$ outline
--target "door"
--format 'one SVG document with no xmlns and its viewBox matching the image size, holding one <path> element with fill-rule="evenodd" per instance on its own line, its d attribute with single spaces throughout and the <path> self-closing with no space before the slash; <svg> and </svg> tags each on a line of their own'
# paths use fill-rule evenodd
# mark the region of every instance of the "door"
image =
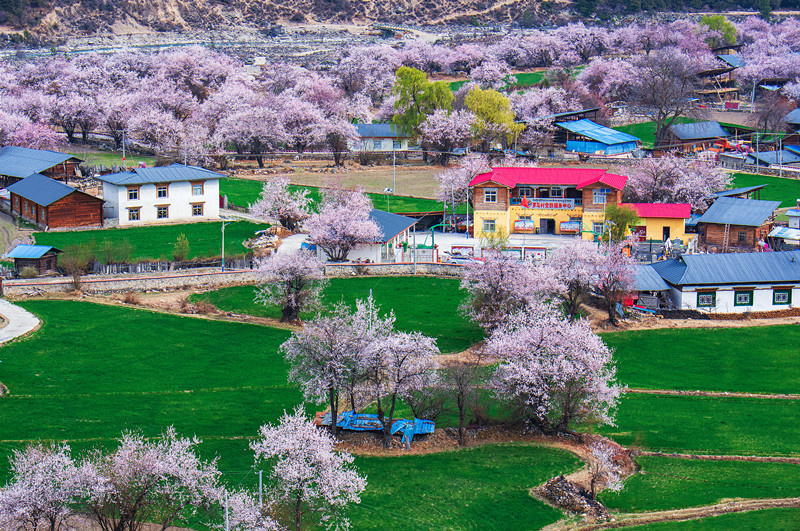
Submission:
<svg viewBox="0 0 800 531">
<path fill-rule="evenodd" d="M 547 234 L 555 234 L 555 219 L 547 219 Z"/>
<path fill-rule="evenodd" d="M 670 227 L 668 226 L 664 226 L 662 230 L 662 241 L 666 241 L 671 238 L 670 237 Z"/>
</svg>

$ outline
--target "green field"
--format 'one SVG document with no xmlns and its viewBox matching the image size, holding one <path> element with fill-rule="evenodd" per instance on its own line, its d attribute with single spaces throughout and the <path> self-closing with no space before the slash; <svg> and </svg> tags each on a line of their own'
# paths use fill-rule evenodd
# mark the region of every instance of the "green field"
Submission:
<svg viewBox="0 0 800 531">
<path fill-rule="evenodd" d="M 368 488 L 362 496 L 362 502 L 351 511 L 353 529 L 537 529 L 561 519 L 562 513 L 529 496 L 529 489 L 556 475 L 573 471 L 581 465 L 578 459 L 567 453 L 535 446 L 504 445 L 480 447 L 453 452 L 426 455 L 382 458 L 358 457 L 355 464 L 368 476 Z"/>
<path fill-rule="evenodd" d="M 784 498 L 800 496 L 800 465 L 781 463 L 766 463 L 723 461 L 700 461 L 650 456 L 637 458 L 642 471 L 626 480 L 624 489 L 620 493 L 606 492 L 599 497 L 608 508 L 624 512 L 656 511 L 710 505 L 726 499 L 741 498 Z"/>
<path fill-rule="evenodd" d="M 800 509 L 781 508 L 729 514 L 682 522 L 668 522 L 648 525 L 632 528 L 638 531 L 726 531 L 734 529 L 742 531 L 748 530 L 753 531 L 757 530 L 772 531 L 795 531 L 800 529 Z"/>
<path fill-rule="evenodd" d="M 615 350 L 618 368 L 618 379 L 633 388 L 751 392 L 800 394 L 800 329 L 795 325 L 738 328 L 653 330 L 604 334 L 602 339 Z"/>
<path fill-rule="evenodd" d="M 631 445 L 655 451 L 708 454 L 800 456 L 800 400 L 776 400 L 733 398 L 716 398 L 628 394 L 622 400 L 617 416 L 617 427 L 603 427 L 598 431 L 625 446 Z"/>
<path fill-rule="evenodd" d="M 37 244 L 54 246 L 63 250 L 70 245 L 87 243 L 96 248 L 106 241 L 117 243 L 124 240 L 130 242 L 132 249 L 130 261 L 169 260 L 173 259 L 173 250 L 179 234 L 186 234 L 190 245 L 188 258 L 219 258 L 221 254 L 222 237 L 221 230 L 221 222 L 194 223 L 94 230 L 62 232 L 38 232 L 33 234 Z M 254 232 L 265 228 L 270 225 L 242 222 L 226 223 L 225 230 L 225 251 L 226 257 L 242 256 L 249 251 L 242 243 L 254 236 Z"/>
<path fill-rule="evenodd" d="M 442 352 L 461 351 L 482 340 L 481 329 L 466 319 L 459 311 L 459 307 L 464 299 L 465 293 L 459 289 L 459 281 L 455 279 L 444 279 L 428 277 L 357 277 L 353 278 L 331 278 L 323 294 L 323 304 L 328 307 L 341 301 L 352 306 L 356 299 L 368 297 L 371 290 L 377 304 L 386 312 L 394 309 L 397 328 L 406 331 L 418 331 L 437 338 L 437 344 Z M 279 307 L 269 307 L 253 302 L 255 286 L 237 286 L 191 296 L 193 301 L 205 300 L 226 311 L 273 318 L 280 318 L 281 313 Z M 308 318 L 314 315 L 309 313 L 301 317 Z"/>
<path fill-rule="evenodd" d="M 71 149 L 68 153 L 82 160 L 84 165 L 93 166 L 104 166 L 108 168 L 122 165 L 122 152 L 116 152 L 83 150 L 79 148 L 77 149 Z M 137 167 L 139 162 L 144 162 L 148 167 L 155 166 L 156 157 L 149 156 L 135 155 L 128 153 L 124 164 L 128 167 Z"/>
<path fill-rule="evenodd" d="M 798 198 L 800 200 L 800 180 L 796 179 L 764 176 L 746 173 L 732 173 L 733 180 L 732 187 L 737 188 L 766 184 L 768 185 L 760 191 L 760 199 L 765 200 L 781 201 L 781 207 L 796 207 Z"/>
<path fill-rule="evenodd" d="M 412 213 L 441 211 L 444 207 L 443 203 L 432 199 L 398 195 L 391 195 L 368 193 L 375 208 L 395 213 Z M 248 179 L 226 178 L 220 180 L 220 194 L 228 197 L 229 203 L 240 207 L 246 207 L 258 200 L 263 186 L 262 182 Z M 303 188 L 307 189 L 313 205 L 320 201 L 320 189 L 312 186 L 294 186 L 290 189 L 298 189 Z M 466 205 L 460 205 L 456 213 L 466 213 Z"/>
</svg>

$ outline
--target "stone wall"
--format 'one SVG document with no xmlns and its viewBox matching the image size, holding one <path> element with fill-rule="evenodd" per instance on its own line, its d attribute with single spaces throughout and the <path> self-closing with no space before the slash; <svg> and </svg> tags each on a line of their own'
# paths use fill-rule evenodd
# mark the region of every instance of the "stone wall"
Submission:
<svg viewBox="0 0 800 531">
<path fill-rule="evenodd" d="M 81 290 L 87 293 L 102 293 L 155 290 L 196 289 L 210 289 L 232 284 L 254 284 L 259 280 L 256 270 L 235 270 L 223 272 L 209 269 L 202 270 L 196 269 L 185 272 L 172 272 L 125 275 L 88 275 L 81 278 Z M 67 276 L 41 279 L 22 279 L 2 280 L 2 295 L 8 297 L 21 297 L 52 293 L 73 291 L 72 279 Z M 408 275 L 414 275 L 414 263 L 384 264 L 345 264 L 326 264 L 325 275 L 329 277 Z M 449 277 L 460 277 L 462 265 L 434 263 L 417 263 L 416 274 Z"/>
</svg>

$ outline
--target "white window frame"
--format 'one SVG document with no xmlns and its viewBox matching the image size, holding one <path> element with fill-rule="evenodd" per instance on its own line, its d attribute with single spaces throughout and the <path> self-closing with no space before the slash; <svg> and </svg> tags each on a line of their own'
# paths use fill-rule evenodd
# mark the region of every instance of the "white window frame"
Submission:
<svg viewBox="0 0 800 531">
<path fill-rule="evenodd" d="M 193 182 L 192 184 L 191 182 L 192 190 L 192 196 L 202 196 L 204 193 L 204 183 L 200 182 Z M 198 187 L 199 189 L 199 194 L 197 191 Z"/>
<path fill-rule="evenodd" d="M 169 205 L 157 205 L 156 208 L 156 219 L 169 219 Z M 165 215 L 161 216 L 161 209 L 165 210 L 164 211 Z"/>
<path fill-rule="evenodd" d="M 518 196 L 521 197 L 525 196 L 526 197 L 531 198 L 534 196 L 533 192 L 533 188 L 530 186 L 520 186 L 518 189 Z"/>
<path fill-rule="evenodd" d="M 741 291 L 734 291 L 734 306 L 752 306 L 753 301 L 752 300 L 754 295 L 753 290 L 745 290 Z M 743 296 L 742 300 L 740 300 L 740 296 Z"/>
<path fill-rule="evenodd" d="M 139 207 L 131 207 L 133 208 L 128 208 L 128 221 L 140 221 L 141 217 L 141 208 Z M 135 217 L 132 216 L 135 214 Z"/>
<path fill-rule="evenodd" d="M 484 202 L 489 203 L 498 203 L 498 188 L 484 188 Z"/>
<path fill-rule="evenodd" d="M 497 228 L 496 227 L 496 220 L 492 219 L 484 219 L 482 225 L 482 231 L 485 233 L 492 233 L 496 232 Z M 491 228 L 488 227 L 491 226 Z"/>
<path fill-rule="evenodd" d="M 598 189 L 593 189 L 593 203 L 598 204 L 607 204 L 607 197 L 611 192 L 611 190 L 606 188 L 602 188 Z"/>
<path fill-rule="evenodd" d="M 550 197 L 553 198 L 563 198 L 564 196 L 564 192 L 563 188 L 559 187 L 551 187 L 550 192 Z"/>
</svg>

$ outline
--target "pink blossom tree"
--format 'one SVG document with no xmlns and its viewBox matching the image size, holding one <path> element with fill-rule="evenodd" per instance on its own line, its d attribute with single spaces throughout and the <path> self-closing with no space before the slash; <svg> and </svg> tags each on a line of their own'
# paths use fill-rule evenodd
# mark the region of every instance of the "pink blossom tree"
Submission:
<svg viewBox="0 0 800 531">
<path fill-rule="evenodd" d="M 85 508 L 103 531 L 136 531 L 141 529 L 146 521 L 160 525 L 165 529 L 175 522 L 177 518 L 195 514 L 198 509 L 207 508 L 220 501 L 224 491 L 219 483 L 219 473 L 215 460 L 208 462 L 202 461 L 195 452 L 195 448 L 201 441 L 196 438 L 191 439 L 179 437 L 171 426 L 156 440 L 147 440 L 141 435 L 128 432 L 122 435 L 115 450 L 106 454 L 98 450 L 91 453 L 81 467 L 87 477 L 89 494 Z"/>
<path fill-rule="evenodd" d="M 537 264 L 529 260 L 520 260 L 513 256 L 496 251 L 490 251 L 486 256 L 485 262 L 475 262 L 465 266 L 461 285 L 469 294 L 468 306 L 464 307 L 471 318 L 487 330 L 492 330 L 499 326 L 510 315 L 521 310 L 538 301 L 564 292 L 565 286 L 557 278 L 554 270 L 547 264 Z"/>
<path fill-rule="evenodd" d="M 431 149 L 438 153 L 435 157 L 441 164 L 446 165 L 453 149 L 457 147 L 467 147 L 472 135 L 472 124 L 475 116 L 468 111 L 447 111 L 443 109 L 437 109 L 424 120 L 420 127 L 422 143 L 427 149 Z"/>
<path fill-rule="evenodd" d="M 370 217 L 372 207 L 371 202 L 367 196 L 360 192 L 346 192 L 337 194 L 328 194 L 324 200 L 318 213 L 312 215 L 304 225 L 309 232 L 309 239 L 323 250 L 331 261 L 338 262 L 346 261 L 349 253 L 358 245 L 380 241 L 382 235 L 378 226 Z"/>
<path fill-rule="evenodd" d="M 572 239 L 565 245 L 555 250 L 547 259 L 547 264 L 554 270 L 556 277 L 567 288 L 560 295 L 564 303 L 566 315 L 570 321 L 574 321 L 578 313 L 581 302 L 590 289 L 593 276 L 602 257 L 598 250 L 597 245 L 577 237 Z"/>
<path fill-rule="evenodd" d="M 21 450 L 15 450 L 10 459 L 12 480 L 0 490 L 0 528 L 7 529 L 27 530 L 46 529 L 57 531 L 69 528 L 67 521 L 75 512 L 85 494 L 86 485 L 83 474 L 70 455 L 69 445 L 47 446 L 36 444 Z"/>
<path fill-rule="evenodd" d="M 614 414 L 622 389 L 615 381 L 616 371 L 612 358 L 612 353 L 599 337 L 594 333 L 586 320 L 566 321 L 558 308 L 551 304 L 540 301 L 528 306 L 526 310 L 510 315 L 492 333 L 486 343 L 487 352 L 499 362 L 493 377 L 493 387 L 497 396 L 514 402 L 535 426 L 543 430 L 567 431 L 570 422 L 594 421 L 603 424 L 613 424 Z"/>
<path fill-rule="evenodd" d="M 673 203 L 690 203 L 694 211 L 704 211 L 714 199 L 713 193 L 727 188 L 731 181 L 730 174 L 713 164 L 705 161 L 682 158 L 670 154 L 657 158 L 652 157 L 641 159 L 634 164 L 629 173 L 629 178 L 624 192 L 627 200 L 634 202 Z"/>
<path fill-rule="evenodd" d="M 446 169 L 436 175 L 438 186 L 436 194 L 436 199 L 450 205 L 454 218 L 457 206 L 470 202 L 469 184 L 474 177 L 491 169 L 486 155 L 478 153 L 472 153 L 463 157 L 457 165 Z"/>
<path fill-rule="evenodd" d="M 280 525 L 273 517 L 271 513 L 272 503 L 265 503 L 259 504 L 250 493 L 243 491 L 236 491 L 238 492 L 229 493 L 227 499 L 227 509 L 229 512 L 228 521 L 229 529 L 233 531 L 279 531 L 285 528 Z M 221 529 L 225 526 L 217 526 Z"/>
<path fill-rule="evenodd" d="M 331 434 L 318 428 L 299 407 L 292 413 L 283 415 L 277 425 L 263 425 L 259 432 L 259 438 L 250 444 L 257 463 L 263 460 L 270 460 L 272 467 L 270 474 L 271 494 L 276 503 L 284 506 L 292 519 L 287 526 L 299 531 L 305 522 L 313 521 L 328 528 L 347 529 L 350 524 L 345 514 L 346 507 L 352 503 L 360 503 L 360 494 L 366 487 L 367 481 L 352 465 L 354 459 L 350 454 L 334 451 L 334 439 Z"/>
<path fill-rule="evenodd" d="M 472 69 L 470 73 L 470 79 L 482 86 L 497 90 L 507 85 L 512 85 L 516 83 L 516 77 L 511 74 L 510 68 L 504 63 L 496 61 L 484 61 L 481 65 Z"/>
<path fill-rule="evenodd" d="M 294 231 L 298 229 L 299 223 L 308 218 L 310 214 L 309 206 L 310 202 L 307 189 L 302 187 L 294 190 L 290 189 L 290 181 L 288 177 L 277 177 L 264 182 L 259 200 L 249 206 L 249 212 L 256 217 L 267 220 L 278 220 L 282 226 L 289 230 Z"/>
<path fill-rule="evenodd" d="M 292 322 L 298 320 L 300 312 L 317 306 L 325 284 L 323 275 L 324 269 L 323 265 L 312 252 L 302 251 L 277 253 L 258 261 L 257 275 L 260 279 L 260 286 L 257 291 L 255 301 L 267 305 L 277 305 L 282 307 L 282 313 L 281 322 Z"/>
<path fill-rule="evenodd" d="M 616 461 L 618 452 L 618 448 L 613 445 L 601 440 L 594 440 L 589 448 L 591 454 L 589 461 L 590 489 L 590 495 L 595 499 L 598 492 L 598 487 L 615 492 L 621 491 L 624 485 L 623 481 L 624 477 L 622 469 Z"/>
<path fill-rule="evenodd" d="M 603 298 L 611 325 L 618 326 L 616 305 L 622 302 L 623 297 L 634 290 L 635 274 L 635 263 L 632 258 L 627 255 L 623 248 L 623 244 L 610 244 L 601 249 L 602 259 L 596 263 L 593 278 L 594 285 Z"/>
</svg>

